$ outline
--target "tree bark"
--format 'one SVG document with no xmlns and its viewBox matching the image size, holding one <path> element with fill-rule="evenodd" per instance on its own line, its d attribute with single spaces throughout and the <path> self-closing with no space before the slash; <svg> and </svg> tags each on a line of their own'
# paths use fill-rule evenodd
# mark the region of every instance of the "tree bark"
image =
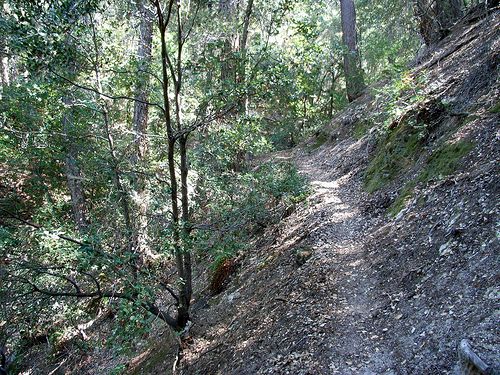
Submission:
<svg viewBox="0 0 500 375">
<path fill-rule="evenodd" d="M 342 37 L 345 49 L 344 56 L 344 71 L 346 83 L 346 88 L 348 100 L 352 101 L 360 96 L 365 87 L 359 52 L 357 44 L 356 21 L 356 17 L 355 8 L 353 0 L 340 0 L 341 9 Z"/>
<path fill-rule="evenodd" d="M 237 0 L 219 0 L 219 14 L 226 22 L 227 31 L 226 29 L 225 32 L 224 41 L 221 53 L 221 81 L 226 81 L 230 80 L 235 81 L 235 73 L 236 75 L 235 67 L 232 55 L 235 49 L 235 35 L 232 30 L 234 20 L 237 12 Z"/>
<path fill-rule="evenodd" d="M 148 75 L 148 71 L 151 65 L 152 55 L 151 53 L 152 45 L 153 21 L 151 12 L 147 8 L 144 0 L 137 0 L 137 8 L 140 19 L 139 39 L 137 49 L 138 69 L 137 80 L 135 90 L 135 99 L 133 121 L 133 125 L 135 137 L 135 151 L 131 161 L 135 170 L 142 170 L 147 159 L 148 149 L 148 139 L 147 135 L 149 108 L 147 104 L 149 98 Z M 147 181 L 143 174 L 137 173 L 134 177 L 133 183 L 136 194 L 134 201 L 136 215 L 133 239 L 134 247 L 134 252 L 137 253 L 139 265 L 144 263 L 144 257 L 152 256 L 148 245 L 147 228 L 147 215 L 149 203 L 149 196 L 147 188 Z"/>
</svg>

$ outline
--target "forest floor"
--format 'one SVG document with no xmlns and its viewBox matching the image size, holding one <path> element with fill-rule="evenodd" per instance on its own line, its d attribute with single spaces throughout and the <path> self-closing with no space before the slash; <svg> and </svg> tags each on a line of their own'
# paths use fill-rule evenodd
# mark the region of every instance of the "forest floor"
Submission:
<svg viewBox="0 0 500 375">
<path fill-rule="evenodd" d="M 369 131 L 357 138 L 350 136 L 366 113 L 383 109 L 372 94 L 362 97 L 336 118 L 327 132 L 329 141 L 318 147 L 314 140 L 294 150 L 273 154 L 273 160 L 291 160 L 310 181 L 312 193 L 306 202 L 298 206 L 295 212 L 277 225 L 270 226 L 242 258 L 239 270 L 226 291 L 215 297 L 199 296 L 195 306 L 191 336 L 185 343 L 179 370 L 183 374 L 446 374 L 456 372 L 458 342 L 464 338 L 469 339 L 474 348 L 487 363 L 497 365 L 499 357 L 498 312 L 500 293 L 498 268 L 499 242 L 499 146 L 498 83 L 499 15 L 498 9 L 487 17 L 469 18 L 412 72 L 413 77 L 425 77 L 424 100 L 408 108 L 398 121 L 414 116 L 428 122 L 430 130 L 422 148 L 410 163 L 374 193 L 366 193 L 366 172 L 377 153 L 388 151 L 387 157 L 398 157 L 375 142 L 375 132 Z M 466 142 L 474 146 L 443 175 L 432 175 L 440 156 L 449 164 L 454 155 L 443 154 L 446 146 Z"/>
</svg>

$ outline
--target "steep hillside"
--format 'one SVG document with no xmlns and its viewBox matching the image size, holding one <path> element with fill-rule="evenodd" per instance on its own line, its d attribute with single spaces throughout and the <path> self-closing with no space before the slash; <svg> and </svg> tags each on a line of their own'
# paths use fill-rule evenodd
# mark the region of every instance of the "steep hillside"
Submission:
<svg viewBox="0 0 500 375">
<path fill-rule="evenodd" d="M 273 157 L 293 160 L 310 181 L 312 189 L 309 199 L 278 225 L 269 227 L 250 251 L 242 255 L 238 272 L 224 292 L 214 298 L 200 292 L 194 307 L 194 323 L 177 367 L 182 374 L 436 374 L 452 372 L 457 362 L 456 348 L 461 339 L 467 338 L 480 356 L 489 364 L 496 364 L 499 358 L 498 313 L 500 290 L 498 279 L 498 219 L 499 99 L 498 65 L 500 46 L 500 13 L 497 7 L 488 14 L 477 12 L 464 18 L 446 39 L 395 86 L 373 88 L 334 119 L 330 127 L 316 140 Z"/>
</svg>

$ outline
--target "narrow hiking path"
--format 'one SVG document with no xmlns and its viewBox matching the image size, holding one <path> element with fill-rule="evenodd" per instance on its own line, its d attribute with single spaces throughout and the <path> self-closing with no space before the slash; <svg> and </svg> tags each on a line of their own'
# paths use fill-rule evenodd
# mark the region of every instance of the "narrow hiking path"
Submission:
<svg viewBox="0 0 500 375">
<path fill-rule="evenodd" d="M 195 302 L 192 338 L 184 348 L 180 374 L 373 374 L 450 374 L 456 364 L 456 346 L 461 338 L 469 338 L 491 363 L 495 354 L 496 330 L 495 300 L 487 292 L 495 280 L 483 277 L 488 264 L 493 264 L 495 255 L 488 247 L 494 245 L 495 234 L 489 225 L 470 224 L 474 232 L 464 232 L 462 250 L 454 256 L 440 254 L 439 250 L 446 241 L 447 223 L 456 223 L 456 202 L 469 193 L 475 198 L 460 202 L 461 223 L 474 223 L 479 216 L 477 202 L 484 198 L 493 207 L 493 195 L 483 195 L 495 189 L 495 174 L 465 174 L 451 187 L 446 180 L 420 193 L 427 203 L 419 206 L 410 203 L 411 211 L 398 218 L 389 218 L 385 212 L 391 200 L 385 192 L 369 195 L 364 191 L 363 178 L 369 155 L 370 140 L 366 137 L 359 140 L 350 138 L 314 149 L 305 146 L 272 155 L 273 160 L 291 160 L 308 179 L 312 190 L 306 202 L 301 203 L 292 214 L 266 229 L 242 258 L 239 270 L 225 292 L 204 302 Z M 490 136 L 485 127 L 474 130 L 487 140 Z M 485 244 L 478 248 L 477 241 Z"/>
<path fill-rule="evenodd" d="M 383 339 L 391 335 L 390 327 L 383 327 L 374 323 L 373 319 L 379 308 L 387 303 L 387 297 L 380 294 L 377 288 L 379 281 L 372 268 L 376 261 L 366 247 L 370 234 L 384 224 L 381 218 L 368 214 L 366 210 L 366 202 L 367 196 L 362 187 L 362 168 L 366 154 L 363 149 L 367 144 L 350 139 L 340 143 L 333 148 L 326 148 L 309 157 L 302 152 L 294 161 L 298 168 L 309 180 L 313 190 L 310 200 L 310 214 L 305 219 L 311 229 L 309 236 L 315 255 L 314 261 L 326 276 L 326 281 L 323 286 L 325 293 L 318 300 L 316 309 L 328 311 L 329 307 L 334 306 L 328 325 L 331 334 L 328 338 L 330 349 L 330 361 L 329 369 L 332 373 L 379 374 L 397 366 L 394 350 Z"/>
<path fill-rule="evenodd" d="M 367 164 L 370 141 L 366 137 L 360 140 L 348 139 L 312 150 L 306 146 L 273 155 L 273 160 L 291 160 L 309 180 L 312 190 L 306 202 L 301 203 L 292 214 L 266 229 L 242 258 L 239 270 L 226 291 L 205 301 L 201 298 L 194 303 L 192 336 L 184 349 L 180 374 L 373 374 L 451 374 L 456 363 L 456 346 L 461 338 L 470 338 L 491 363 L 495 354 L 496 328 L 495 301 L 490 292 L 494 279 L 485 277 L 488 264 L 493 264 L 495 255 L 489 248 L 495 244 L 495 233 L 489 224 L 481 226 L 476 223 L 481 208 L 476 203 L 482 199 L 493 207 L 493 195 L 483 195 L 495 189 L 495 177 L 493 173 L 463 175 L 452 187 L 446 180 L 420 193 L 426 203 L 419 206 L 410 203 L 412 210 L 399 218 L 389 218 L 385 213 L 390 200 L 385 193 L 369 195 L 363 189 L 363 173 Z M 441 255 L 439 250 L 446 241 L 447 223 L 456 223 L 457 200 L 463 214 L 458 220 L 475 229 L 464 233 L 460 249 Z M 474 130 L 486 140 L 491 136 L 484 128 Z M 460 201 L 467 194 L 474 198 Z"/>
</svg>

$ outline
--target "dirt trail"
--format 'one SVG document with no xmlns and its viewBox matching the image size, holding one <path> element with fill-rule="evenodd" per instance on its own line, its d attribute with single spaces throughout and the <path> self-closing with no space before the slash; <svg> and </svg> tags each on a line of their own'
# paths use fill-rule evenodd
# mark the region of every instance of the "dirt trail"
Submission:
<svg viewBox="0 0 500 375">
<path fill-rule="evenodd" d="M 378 279 L 371 271 L 375 260 L 366 248 L 367 237 L 381 225 L 381 220 L 365 213 L 366 195 L 362 188 L 360 179 L 365 154 L 362 149 L 367 144 L 350 139 L 343 142 L 332 149 L 327 148 L 315 154 L 313 158 L 303 154 L 295 158 L 298 169 L 307 176 L 314 190 L 310 200 L 311 215 L 306 219 L 312 229 L 309 236 L 310 245 L 314 248 L 314 266 L 327 275 L 324 287 L 327 292 L 321 298 L 316 308 L 328 313 L 329 307 L 335 306 L 327 326 L 332 334 L 328 336 L 330 361 L 329 369 L 332 373 L 379 374 L 396 366 L 398 360 L 391 348 L 381 340 L 387 333 L 389 328 L 376 326 L 373 321 L 373 315 L 387 300 L 377 289 Z"/>
<path fill-rule="evenodd" d="M 205 308 L 195 309 L 192 341 L 185 350 L 181 368 L 184 374 L 450 374 L 457 364 L 456 347 L 460 339 L 469 338 L 488 363 L 497 361 L 498 347 L 497 323 L 498 291 L 494 270 L 490 268 L 498 259 L 495 223 L 481 218 L 485 211 L 498 218 L 498 206 L 492 193 L 498 190 L 494 165 L 478 174 L 475 167 L 455 180 L 452 186 L 445 180 L 419 193 L 428 202 L 423 205 L 410 204 L 405 215 L 392 219 L 387 217 L 385 195 L 369 196 L 363 189 L 363 172 L 367 162 L 369 140 L 346 140 L 311 151 L 304 148 L 281 154 L 275 158 L 292 160 L 309 179 L 313 191 L 306 203 L 299 206 L 297 211 L 277 225 L 269 228 L 252 251 L 244 257 L 239 272 L 226 291 L 209 301 Z M 459 242 L 448 255 L 440 255 L 439 250 L 446 241 L 446 223 L 454 223 L 464 229 Z M 485 145 L 494 133 L 493 117 L 489 115 L 475 131 Z M 493 146 L 487 157 L 494 160 L 499 148 Z M 480 147 L 478 156 L 483 160 L 485 147 Z"/>
</svg>

